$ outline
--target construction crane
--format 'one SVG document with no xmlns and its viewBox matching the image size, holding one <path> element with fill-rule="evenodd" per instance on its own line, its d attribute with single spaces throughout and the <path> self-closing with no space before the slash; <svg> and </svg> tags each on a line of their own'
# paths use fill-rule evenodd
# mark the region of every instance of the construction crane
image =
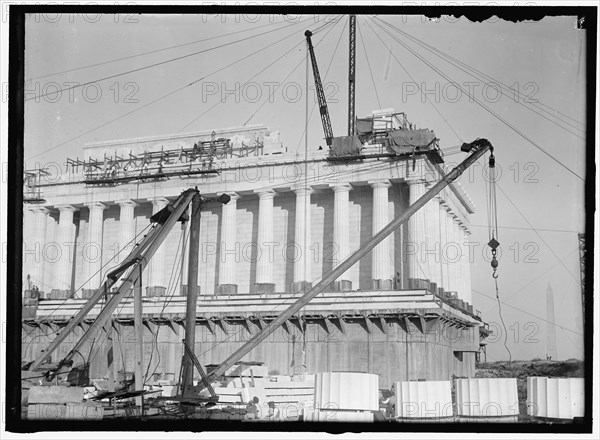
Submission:
<svg viewBox="0 0 600 440">
<path fill-rule="evenodd" d="M 313 72 L 316 91 L 319 105 L 319 109 L 325 137 L 326 144 L 331 147 L 333 140 L 333 133 L 325 95 L 320 76 L 312 42 L 311 37 L 313 35 L 310 30 L 306 30 L 305 34 L 310 55 Z"/>
<path fill-rule="evenodd" d="M 356 15 L 352 14 L 349 18 L 349 51 L 348 104 L 348 136 L 355 135 L 355 70 L 356 64 L 355 60 L 356 50 Z M 312 32 L 308 30 L 304 33 L 307 40 L 313 72 L 315 86 L 318 99 L 320 113 L 327 146 L 331 146 L 333 141 L 333 133 L 324 90 L 322 84 L 311 38 Z"/>
</svg>

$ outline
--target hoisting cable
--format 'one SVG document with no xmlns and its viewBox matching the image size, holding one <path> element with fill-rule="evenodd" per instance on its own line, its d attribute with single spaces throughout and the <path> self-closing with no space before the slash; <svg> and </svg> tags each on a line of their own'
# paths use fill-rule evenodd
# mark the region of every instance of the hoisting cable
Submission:
<svg viewBox="0 0 600 440">
<path fill-rule="evenodd" d="M 498 311 L 499 317 L 504 329 L 504 346 L 509 354 L 508 368 L 511 369 L 512 354 L 507 344 L 508 333 L 507 328 L 502 316 L 501 304 L 499 295 L 498 276 L 497 270 L 498 266 L 497 251 L 500 244 L 498 234 L 497 204 L 496 195 L 496 183 L 497 177 L 495 163 L 495 157 L 491 148 L 488 165 L 487 193 L 488 203 L 488 217 L 490 240 L 487 245 L 491 248 L 492 257 L 491 261 L 492 275 L 495 285 L 496 299 L 498 303 Z"/>
</svg>

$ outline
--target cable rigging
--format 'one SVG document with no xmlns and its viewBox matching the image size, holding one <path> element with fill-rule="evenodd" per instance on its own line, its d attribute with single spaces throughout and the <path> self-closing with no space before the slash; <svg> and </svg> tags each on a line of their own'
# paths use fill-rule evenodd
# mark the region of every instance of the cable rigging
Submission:
<svg viewBox="0 0 600 440">
<path fill-rule="evenodd" d="M 341 39 L 348 24 L 348 20 L 346 20 L 343 27 L 332 55 L 330 58 L 329 64 L 323 77 L 323 81 L 325 81 L 329 72 L 338 49 Z M 299 139 L 298 144 L 295 150 L 297 152 L 306 134 L 306 126 L 303 130 L 302 134 Z M 309 114 L 308 121 L 310 122 L 311 119 L 317 104 L 315 100 Z M 322 40 L 318 41 L 320 42 L 315 43 L 315 48 L 320 44 Z M 340 18 L 338 22 L 342 19 Z"/>
<path fill-rule="evenodd" d="M 500 244 L 498 240 L 499 239 L 498 232 L 497 206 L 496 197 L 496 181 L 497 177 L 495 163 L 495 157 L 493 153 L 493 149 L 490 149 L 490 154 L 488 164 L 488 172 L 489 179 L 487 179 L 487 198 L 490 240 L 487 245 L 491 248 L 492 257 L 491 261 L 492 273 L 492 277 L 494 281 L 499 317 L 504 329 L 504 346 L 508 352 L 509 358 L 508 367 L 511 368 L 512 354 L 507 344 L 508 332 L 502 313 L 500 298 L 500 294 L 498 282 L 498 269 L 497 250 Z"/>
<path fill-rule="evenodd" d="M 249 121 L 259 112 L 266 103 L 272 99 L 273 94 L 270 93 L 269 95 L 251 116 L 244 122 L 243 126 L 246 126 Z M 273 88 L 272 93 L 274 93 L 280 86 L 282 84 L 298 69 L 304 60 L 304 56 L 299 62 L 281 82 L 277 87 Z M 336 22 L 327 32 L 319 42 L 318 44 L 323 40 L 341 19 L 340 17 Z M 340 35 L 340 40 L 338 40 L 338 46 L 345 27 L 345 25 Z M 304 41 L 300 41 L 294 48 L 304 43 Z M 332 61 L 335 55 L 335 50 L 332 59 Z M 313 103 L 313 111 L 315 105 Z M 312 117 L 312 110 L 310 114 Z M 301 137 L 300 141 L 301 143 L 302 139 Z M 337 52 L 337 45 L 336 50 Z M 309 118 L 310 121 L 310 115 Z"/>
<path fill-rule="evenodd" d="M 71 142 L 95 131 L 99 129 L 107 126 L 130 115 L 150 106 L 187 88 L 192 86 L 207 78 L 240 62 L 296 34 L 292 33 L 283 39 L 274 42 L 267 46 L 257 50 L 227 65 L 178 88 L 171 91 L 157 98 L 130 111 L 120 115 L 95 127 L 47 149 L 28 158 L 27 160 L 31 160 L 36 157 L 49 152 L 59 147 Z"/>
<path fill-rule="evenodd" d="M 33 99 L 38 100 L 43 97 L 68 91 L 83 87 L 110 79 L 137 72 L 184 59 L 211 51 L 242 42 L 245 42 L 253 38 L 298 25 L 311 19 L 307 19 L 297 23 L 287 25 L 277 29 L 266 31 L 250 37 L 243 38 L 206 49 L 170 59 L 133 69 L 93 80 L 61 89 L 55 90 L 25 99 L 26 102 Z"/>
<path fill-rule="evenodd" d="M 419 89 L 428 102 L 431 104 L 434 109 L 450 129 L 456 136 L 458 140 L 462 143 L 463 141 L 462 137 L 459 135 L 449 122 L 442 114 L 436 105 L 430 99 L 427 95 L 423 93 L 419 84 L 416 80 L 408 71 L 405 67 L 396 56 L 391 49 L 391 47 L 388 47 L 384 41 L 377 32 L 376 32 L 367 20 L 366 23 L 372 31 L 382 43 L 383 45 L 403 70 L 411 79 L 413 82 Z"/>
<path fill-rule="evenodd" d="M 467 91 L 446 74 L 405 44 L 386 29 L 378 24 L 378 26 L 392 38 L 425 64 L 432 69 L 449 82 L 454 84 L 459 89 L 473 100 L 477 104 L 504 124 L 513 131 L 529 142 L 532 145 L 559 165 L 568 171 L 576 177 L 583 181 L 584 179 L 550 153 L 548 152 L 539 145 L 520 130 L 498 114 L 485 105 L 471 93 Z"/>
<path fill-rule="evenodd" d="M 237 35 L 251 31 L 278 24 L 279 23 L 271 23 L 239 31 L 232 32 L 216 36 L 179 44 L 159 49 L 144 52 L 114 59 L 69 69 L 57 72 L 42 75 L 42 76 L 27 78 L 25 82 L 42 79 L 48 77 L 81 70 L 126 60 L 165 51 L 183 47 L 208 41 L 221 38 L 232 35 Z"/>
<path fill-rule="evenodd" d="M 379 110 L 383 108 L 380 100 L 373 74 L 370 62 L 369 63 L 368 55 L 365 44 L 363 38 L 362 32 L 361 31 L 357 21 L 357 28 L 363 50 L 369 71 L 371 79 L 375 93 L 379 108 Z"/>
<path fill-rule="evenodd" d="M 392 25 L 384 20 L 378 19 L 389 27 L 445 61 L 476 79 L 483 82 L 487 81 L 499 86 L 501 91 L 509 95 L 517 95 L 516 100 L 518 104 L 537 114 L 552 123 L 574 135 L 583 139 L 580 135 L 569 130 L 535 110 L 535 104 L 539 104 L 549 108 L 553 111 L 562 115 L 569 119 L 573 119 L 546 105 L 537 100 L 534 102 L 527 102 L 527 96 L 523 100 L 520 91 L 515 91 L 507 85 L 491 76 L 432 46 Z M 563 123 L 577 130 L 582 130 L 568 121 L 562 119 L 546 110 L 538 109 L 549 115 L 554 117 Z M 584 125 L 580 122 L 573 120 L 579 124 Z M 533 104 L 531 106 L 525 105 L 529 103 Z"/>
<path fill-rule="evenodd" d="M 285 50 L 283 54 L 250 78 L 246 81 L 242 87 L 249 83 L 253 79 L 290 53 L 293 53 L 293 49 L 303 44 L 302 40 L 290 49 Z M 224 101 L 220 100 L 188 123 L 176 132 L 181 132 Z M 280 87 L 295 70 L 299 67 L 300 63 L 299 63 L 278 86 L 273 89 L 273 93 Z M 284 39 L 277 41 L 262 49 L 263 50 L 295 35 L 296 34 L 290 34 Z M 242 60 L 235 61 L 235 62 L 221 69 L 222 70 Z M 254 114 L 242 125 L 245 126 L 254 115 Z M 266 101 L 256 110 L 258 111 L 266 102 Z M 319 28 L 320 29 L 329 25 L 330 24 L 324 25 Z M 271 98 L 270 94 L 267 100 Z M 328 34 L 328 31 L 323 38 Z M 333 25 L 330 29 L 333 29 Z M 242 59 L 248 58 L 249 56 Z"/>
</svg>

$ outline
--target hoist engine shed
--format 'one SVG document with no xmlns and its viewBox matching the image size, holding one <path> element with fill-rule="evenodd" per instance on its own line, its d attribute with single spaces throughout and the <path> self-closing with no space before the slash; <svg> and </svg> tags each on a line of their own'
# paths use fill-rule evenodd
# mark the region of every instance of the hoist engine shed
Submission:
<svg viewBox="0 0 600 440">
<path fill-rule="evenodd" d="M 360 160 L 331 160 L 336 143 L 329 152 L 315 147 L 305 158 L 287 152 L 277 133 L 262 125 L 181 135 L 105 142 L 85 146 L 85 158 L 69 159 L 63 173 L 31 179 L 36 200 L 24 206 L 25 231 L 23 278 L 24 290 L 22 363 L 35 360 L 100 285 L 107 271 L 123 260 L 148 231 L 151 217 L 180 195 L 184 189 L 196 187 L 203 196 L 229 195 L 228 204 L 206 204 L 201 212 L 195 354 L 203 366 L 219 364 L 311 286 L 422 196 L 440 177 L 437 165 L 442 159 L 433 132 L 412 127 L 403 115 L 389 111 L 356 120 Z M 476 357 L 489 331 L 472 307 L 470 277 L 469 217 L 474 206 L 458 182 L 444 189 L 401 226 L 242 359 L 265 363 L 269 374 L 290 375 L 332 371 L 359 371 L 379 374 L 381 388 L 400 380 L 445 380 L 455 376 L 473 376 Z M 182 342 L 186 307 L 189 236 L 189 221 L 174 226 L 142 274 L 144 351 L 149 377 L 179 377 L 184 348 Z M 113 313 L 111 338 L 103 333 L 84 345 L 73 362 L 89 364 L 89 380 L 134 371 L 133 301 L 130 296 Z M 52 357 L 51 363 L 61 360 L 103 307 L 101 301 Z M 393 121 L 389 128 L 379 120 Z"/>
</svg>

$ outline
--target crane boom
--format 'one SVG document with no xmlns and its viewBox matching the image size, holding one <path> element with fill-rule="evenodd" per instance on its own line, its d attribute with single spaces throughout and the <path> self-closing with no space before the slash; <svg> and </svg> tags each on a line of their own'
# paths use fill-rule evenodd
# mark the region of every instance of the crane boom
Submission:
<svg viewBox="0 0 600 440">
<path fill-rule="evenodd" d="M 314 78 L 315 87 L 319 105 L 319 109 L 325 137 L 326 145 L 332 146 L 333 134 L 331 123 L 324 91 L 321 80 L 313 45 L 311 40 L 312 32 L 308 30 L 305 33 L 306 38 L 310 55 Z"/>
<path fill-rule="evenodd" d="M 485 139 L 478 139 L 470 144 L 463 144 L 463 151 L 473 151 L 463 162 L 459 164 L 439 181 L 401 215 L 393 220 L 345 260 L 340 263 L 337 267 L 324 274 L 320 282 L 303 295 L 272 321 L 250 339 L 208 375 L 208 379 L 213 380 L 224 373 L 253 349 L 321 292 L 362 258 L 366 256 L 371 250 L 405 222 L 437 194 L 462 174 L 464 170 L 474 163 L 488 151 L 493 151 L 493 146 Z"/>
</svg>

